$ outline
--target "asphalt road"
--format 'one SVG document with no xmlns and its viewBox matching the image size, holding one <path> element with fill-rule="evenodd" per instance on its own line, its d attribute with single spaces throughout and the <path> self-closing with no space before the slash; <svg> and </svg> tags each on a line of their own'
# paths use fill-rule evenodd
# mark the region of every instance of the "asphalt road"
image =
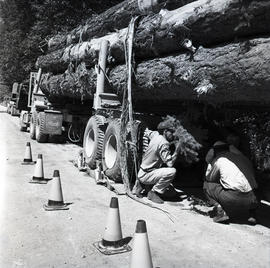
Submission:
<svg viewBox="0 0 270 268">
<path fill-rule="evenodd" d="M 65 202 L 72 203 L 67 211 L 58 211 L 50 212 L 44 211 L 43 206 L 47 201 L 50 184 L 42 185 L 28 184 L 29 179 L 33 176 L 34 166 L 25 166 L 21 165 L 25 150 L 26 142 L 30 141 L 28 133 L 20 132 L 18 126 L 19 117 L 13 117 L 1 111 L 0 116 L 0 241 L 0 267 L 4 268 L 15 267 L 43 268 L 52 267 L 58 268 L 67 267 L 91 267 L 96 268 L 103 267 L 116 268 L 129 267 L 130 253 L 108 256 L 103 255 L 93 247 L 93 243 L 102 239 L 106 223 L 110 198 L 116 195 L 103 186 L 96 185 L 94 179 L 76 169 L 71 162 L 75 157 L 80 148 L 71 144 L 40 144 L 31 140 L 33 157 L 35 160 L 38 154 L 43 154 L 45 177 L 51 177 L 55 168 L 59 169 L 60 173 L 64 198 Z M 212 219 L 189 210 L 182 203 L 170 204 L 164 204 L 163 208 L 171 213 L 172 221 L 165 213 L 141 204 L 125 196 L 118 196 L 119 200 L 123 237 L 133 236 L 137 219 L 144 219 L 147 224 L 150 245 L 154 267 L 170 268 L 189 267 L 203 268 L 214 267 L 248 267 L 252 268 L 270 267 L 270 258 L 269 207 L 265 206 L 260 212 L 260 223 L 255 226 L 233 223 L 226 225 L 213 223 Z"/>
</svg>

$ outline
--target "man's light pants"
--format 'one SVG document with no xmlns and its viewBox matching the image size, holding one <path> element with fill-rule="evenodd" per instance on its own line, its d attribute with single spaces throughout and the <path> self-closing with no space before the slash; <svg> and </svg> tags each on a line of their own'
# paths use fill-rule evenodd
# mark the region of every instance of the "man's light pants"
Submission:
<svg viewBox="0 0 270 268">
<path fill-rule="evenodd" d="M 149 172 L 145 172 L 141 169 L 139 170 L 138 177 L 139 181 L 144 184 L 149 185 L 154 185 L 151 191 L 155 191 L 161 194 L 163 194 L 174 178 L 176 173 L 176 169 L 174 168 L 164 167 L 162 168 L 155 169 Z"/>
</svg>

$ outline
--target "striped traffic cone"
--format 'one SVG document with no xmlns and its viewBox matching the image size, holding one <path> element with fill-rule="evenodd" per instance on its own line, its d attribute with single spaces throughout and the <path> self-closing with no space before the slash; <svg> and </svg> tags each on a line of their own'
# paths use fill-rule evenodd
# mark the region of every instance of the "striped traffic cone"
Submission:
<svg viewBox="0 0 270 268">
<path fill-rule="evenodd" d="M 53 177 L 51 184 L 51 188 L 50 189 L 48 203 L 43 206 L 46 211 L 63 210 L 68 210 L 67 204 L 64 203 L 60 177 L 59 170 L 54 170 Z"/>
<path fill-rule="evenodd" d="M 133 248 L 131 256 L 130 266 L 128 267 L 133 268 L 153 268 L 153 265 L 151 255 L 148 238 L 146 226 L 146 222 L 143 220 L 138 220 L 137 222 L 136 229 L 133 240 Z"/>
<path fill-rule="evenodd" d="M 114 197 L 111 198 L 111 199 L 108 217 L 104 235 L 102 241 L 94 243 L 94 246 L 102 253 L 106 255 L 110 255 L 115 254 L 126 252 L 131 250 L 131 249 L 127 244 L 128 239 L 123 239 L 121 226 L 119 209 L 118 198 Z"/>
<path fill-rule="evenodd" d="M 31 146 L 30 142 L 27 142 L 26 147 L 26 148 L 23 161 L 21 164 L 24 165 L 32 165 L 36 163 L 36 162 L 32 160 L 32 157 Z"/>
<path fill-rule="evenodd" d="M 41 184 L 45 184 L 47 183 L 49 179 L 45 179 L 44 176 L 43 161 L 42 154 L 38 154 L 38 156 L 37 161 L 35 166 L 34 175 L 30 181 L 28 182 L 31 183 Z"/>
</svg>

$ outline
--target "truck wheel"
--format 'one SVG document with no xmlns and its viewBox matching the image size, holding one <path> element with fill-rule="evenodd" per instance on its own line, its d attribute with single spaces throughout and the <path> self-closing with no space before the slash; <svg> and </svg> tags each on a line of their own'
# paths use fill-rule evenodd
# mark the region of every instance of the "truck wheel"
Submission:
<svg viewBox="0 0 270 268">
<path fill-rule="evenodd" d="M 27 127 L 23 121 L 23 118 L 24 112 L 21 112 L 20 115 L 20 131 L 24 132 L 25 131 L 27 130 Z"/>
<path fill-rule="evenodd" d="M 91 169 L 95 169 L 96 167 L 96 162 L 97 160 L 101 160 L 102 155 L 102 151 L 104 136 L 104 132 L 106 121 L 105 117 L 99 115 L 95 115 L 90 118 L 85 129 L 83 143 L 85 162 Z"/>
<path fill-rule="evenodd" d="M 43 143 L 47 141 L 49 136 L 49 135 L 44 133 L 45 129 L 45 113 L 40 111 L 37 117 L 36 124 L 36 139 L 39 143 Z"/>
<path fill-rule="evenodd" d="M 117 182 L 121 182 L 122 180 L 121 175 L 120 156 L 121 158 L 120 151 L 120 120 L 118 119 L 110 122 L 105 133 L 105 134 L 102 153 L 103 157 L 102 158 L 102 166 L 105 173 L 109 178 Z"/>
<path fill-rule="evenodd" d="M 37 112 L 35 111 L 34 110 L 31 116 L 30 123 L 30 138 L 34 140 L 35 138 L 36 140 L 36 128 Z"/>
<path fill-rule="evenodd" d="M 120 128 L 121 124 L 120 120 L 114 120 L 109 123 L 106 131 L 104 139 L 102 165 L 106 175 L 110 178 L 117 182 L 122 182 L 120 159 L 121 161 L 120 146 Z M 134 121 L 134 126 L 133 126 L 135 134 L 137 141 L 137 145 L 138 149 L 135 157 L 136 159 L 137 168 L 139 168 L 140 163 L 142 158 L 143 140 L 143 135 L 145 130 L 145 126 L 139 121 Z M 127 167 L 130 181 L 134 183 L 136 176 L 135 171 L 133 151 L 129 149 L 127 157 Z M 127 140 L 131 142 L 131 135 L 130 130 L 127 134 Z"/>
</svg>

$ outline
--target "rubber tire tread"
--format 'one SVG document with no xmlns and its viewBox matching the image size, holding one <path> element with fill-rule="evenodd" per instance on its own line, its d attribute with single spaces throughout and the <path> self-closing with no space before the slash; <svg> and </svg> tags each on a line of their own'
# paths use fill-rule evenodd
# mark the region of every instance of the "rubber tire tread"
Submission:
<svg viewBox="0 0 270 268">
<path fill-rule="evenodd" d="M 93 115 L 88 121 L 87 125 L 85 129 L 83 143 L 83 147 L 85 159 L 85 163 L 92 169 L 96 169 L 96 161 L 99 160 L 101 161 L 102 157 L 102 152 L 104 137 L 104 130 L 103 130 L 106 123 L 106 118 L 103 116 L 97 115 Z M 87 156 L 85 148 L 86 144 L 86 139 L 91 128 L 92 130 L 93 128 L 96 144 L 95 142 L 95 147 L 91 156 L 89 157 Z"/>
<path fill-rule="evenodd" d="M 49 135 L 44 133 L 45 125 L 45 112 L 39 112 L 37 117 L 36 126 L 37 129 L 38 125 L 39 125 L 39 132 L 38 134 L 40 135 L 37 135 L 37 130 L 36 133 L 36 138 L 37 142 L 42 143 L 43 143 L 47 142 L 48 138 Z M 38 123 L 39 121 L 39 124 Z"/>
<path fill-rule="evenodd" d="M 31 114 L 30 125 L 30 132 L 29 130 L 30 134 L 30 138 L 34 140 L 36 139 L 36 128 L 37 114 L 38 116 L 37 111 L 33 111 L 32 116 Z M 33 128 L 32 126 L 33 131 L 31 131 L 31 130 L 32 118 L 33 120 Z"/>
<path fill-rule="evenodd" d="M 108 169 L 103 156 L 102 161 L 102 166 L 105 173 L 108 177 L 116 182 L 122 182 L 122 175 L 120 162 L 121 158 L 120 149 L 120 130 L 121 124 L 120 119 L 116 119 L 111 121 L 108 126 L 105 134 L 102 154 L 104 157 L 105 149 L 105 145 L 108 139 L 112 134 L 116 137 L 117 145 L 117 155 L 115 164 L 112 168 Z M 137 138 L 137 148 L 138 146 L 137 157 L 136 159 L 138 170 L 141 163 L 142 158 L 143 136 L 145 129 L 145 125 L 140 121 L 136 120 L 134 123 L 134 131 Z M 133 154 L 131 150 L 128 151 L 127 164 L 128 171 L 130 182 L 134 184 L 136 176 L 134 168 L 134 161 Z M 128 130 L 127 136 L 127 140 L 131 142 L 131 134 Z"/>
</svg>

